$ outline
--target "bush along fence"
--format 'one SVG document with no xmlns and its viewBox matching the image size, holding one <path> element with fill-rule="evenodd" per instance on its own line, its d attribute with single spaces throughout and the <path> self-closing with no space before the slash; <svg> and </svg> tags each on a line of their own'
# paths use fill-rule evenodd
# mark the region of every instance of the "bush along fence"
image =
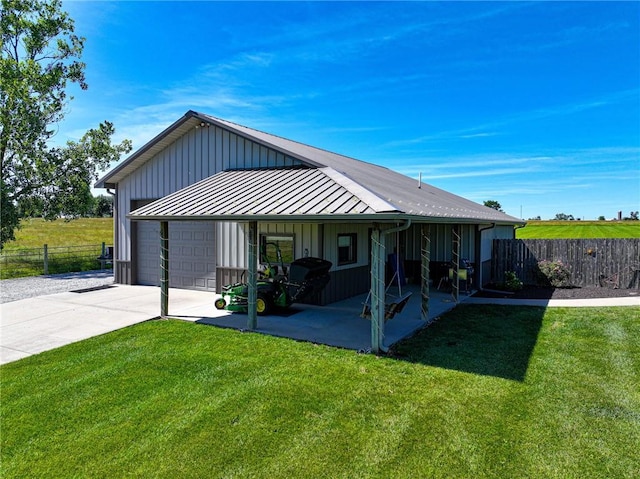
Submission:
<svg viewBox="0 0 640 479">
<path fill-rule="evenodd" d="M 59 247 L 49 247 L 45 244 L 42 248 L 32 248 L 9 251 L 0 255 L 0 279 L 4 279 L 51 274 L 108 269 L 112 268 L 111 254 L 113 249 L 103 244 Z"/>
<path fill-rule="evenodd" d="M 524 284 L 543 284 L 561 287 L 575 286 L 579 287 L 594 286 L 627 289 L 640 289 L 640 237 L 630 239 L 551 239 L 547 240 L 537 239 L 498 239 L 493 241 L 493 256 L 491 266 L 492 283 L 505 283 L 505 272 L 514 272 Z"/>
</svg>

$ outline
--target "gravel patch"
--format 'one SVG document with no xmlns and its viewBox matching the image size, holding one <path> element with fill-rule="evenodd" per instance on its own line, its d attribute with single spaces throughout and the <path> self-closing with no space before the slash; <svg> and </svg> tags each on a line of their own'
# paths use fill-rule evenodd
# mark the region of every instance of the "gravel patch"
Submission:
<svg viewBox="0 0 640 479">
<path fill-rule="evenodd" d="M 113 274 L 112 270 L 93 271 L 70 273 L 2 280 L 0 283 L 0 303 L 5 303 L 40 296 L 64 292 L 94 288 L 105 287 L 113 284 Z"/>
</svg>

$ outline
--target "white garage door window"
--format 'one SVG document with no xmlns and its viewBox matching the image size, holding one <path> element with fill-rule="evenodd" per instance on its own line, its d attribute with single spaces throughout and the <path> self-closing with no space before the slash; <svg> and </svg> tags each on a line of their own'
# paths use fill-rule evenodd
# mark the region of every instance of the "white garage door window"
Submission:
<svg viewBox="0 0 640 479">
<path fill-rule="evenodd" d="M 215 257 L 215 222 L 169 222 L 169 251 L 170 275 L 169 286 L 176 288 L 215 291 L 216 264 Z M 137 283 L 145 285 L 160 285 L 160 255 L 159 222 L 139 222 L 137 228 L 136 262 L 137 266 Z"/>
</svg>

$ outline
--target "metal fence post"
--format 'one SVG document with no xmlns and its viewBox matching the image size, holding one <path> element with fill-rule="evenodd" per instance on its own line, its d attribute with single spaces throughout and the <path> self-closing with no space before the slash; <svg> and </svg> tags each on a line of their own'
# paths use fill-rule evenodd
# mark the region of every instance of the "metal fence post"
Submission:
<svg viewBox="0 0 640 479">
<path fill-rule="evenodd" d="M 48 275 L 48 245 L 46 244 L 44 244 L 44 275 Z"/>
</svg>

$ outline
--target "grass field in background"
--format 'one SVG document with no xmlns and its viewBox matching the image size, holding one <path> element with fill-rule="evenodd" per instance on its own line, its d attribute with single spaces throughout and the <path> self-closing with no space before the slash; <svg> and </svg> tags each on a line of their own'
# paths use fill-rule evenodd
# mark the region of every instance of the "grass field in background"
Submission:
<svg viewBox="0 0 640 479">
<path fill-rule="evenodd" d="M 48 221 L 41 219 L 27 219 L 22 222 L 22 227 L 15 232 L 16 240 L 7 243 L 0 255 L 0 279 L 8 279 L 45 274 L 44 243 L 48 245 L 48 274 L 63 273 L 94 270 L 111 266 L 97 261 L 102 252 L 102 243 L 110 246 L 113 242 L 113 218 L 82 218 L 69 221 L 62 220 Z"/>
<path fill-rule="evenodd" d="M 104 242 L 108 245 L 113 244 L 113 218 L 81 218 L 68 221 L 63 220 L 47 221 L 40 218 L 22 220 L 22 227 L 15 231 L 16 240 L 6 243 L 3 252 L 7 252 L 27 248 L 40 248 L 46 243 L 49 247 L 100 244 Z"/>
<path fill-rule="evenodd" d="M 640 441 L 640 403 L 638 359 L 640 355 L 640 308 L 546 308 L 462 305 L 396 349 L 396 358 L 384 358 L 303 342 L 173 320 L 151 321 L 0 366 L 2 385 L 0 453 L 4 478 L 41 477 L 163 477 L 412 478 L 636 478 L 640 465 L 637 448 Z"/>
<path fill-rule="evenodd" d="M 516 230 L 516 239 L 570 239 L 593 238 L 640 238 L 640 221 L 537 221 L 528 221 L 525 227 Z"/>
</svg>

